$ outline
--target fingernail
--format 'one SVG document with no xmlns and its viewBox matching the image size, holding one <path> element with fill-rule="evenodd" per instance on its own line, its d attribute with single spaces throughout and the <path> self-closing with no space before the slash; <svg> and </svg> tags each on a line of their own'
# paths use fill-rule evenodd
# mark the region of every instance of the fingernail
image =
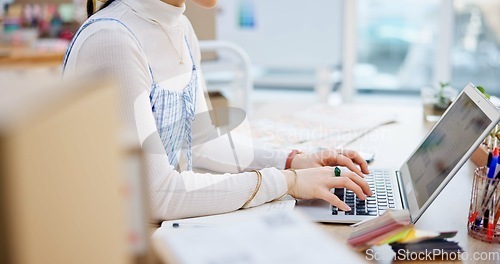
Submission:
<svg viewBox="0 0 500 264">
<path fill-rule="evenodd" d="M 350 207 L 346 205 L 344 208 L 344 211 L 351 211 L 351 208 Z"/>
</svg>

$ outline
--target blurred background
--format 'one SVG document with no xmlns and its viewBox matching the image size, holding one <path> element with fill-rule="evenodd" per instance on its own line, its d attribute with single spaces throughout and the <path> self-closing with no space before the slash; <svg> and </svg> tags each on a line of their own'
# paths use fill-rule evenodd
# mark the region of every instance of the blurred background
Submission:
<svg viewBox="0 0 500 264">
<path fill-rule="evenodd" d="M 216 10 L 199 10 L 188 1 L 187 15 L 192 21 L 201 40 L 219 40 L 228 41 L 241 47 L 248 54 L 252 66 L 251 73 L 254 89 L 298 89 L 312 91 L 321 79 L 326 80 L 332 91 L 342 86 L 343 69 L 352 72 L 353 83 L 346 88 L 355 93 L 401 93 L 418 94 L 422 86 L 435 86 L 439 80 L 459 89 L 469 82 L 484 86 L 492 95 L 500 95 L 500 0 L 425 0 L 416 2 L 408 0 L 373 0 L 355 1 L 354 12 L 347 14 L 343 0 L 315 0 L 306 2 L 295 0 L 220 0 Z M 57 73 L 60 60 L 68 42 L 85 18 L 85 0 L 0 0 L 1 5 L 0 14 L 0 77 L 18 76 L 21 70 L 30 70 L 39 73 Z M 234 86 L 234 73 L 207 62 L 205 72 L 210 89 L 220 89 L 225 82 Z M 353 67 L 346 69 L 345 56 L 350 56 L 355 59 Z M 345 42 L 346 30 L 354 35 L 350 44 Z M 210 56 L 224 59 L 224 51 L 219 51 L 219 56 Z"/>
<path fill-rule="evenodd" d="M 370 114 L 373 105 L 414 104 L 420 114 L 423 102 L 435 109 L 435 92 L 441 81 L 460 91 L 469 82 L 483 86 L 490 95 L 500 96 L 500 0 L 308 0 L 220 0 L 216 9 L 206 10 L 196 7 L 188 0 L 186 14 L 198 35 L 203 53 L 202 67 L 213 106 L 237 106 L 268 119 L 252 123 L 252 132 L 263 135 L 278 131 L 279 120 L 285 120 L 281 125 L 287 129 L 291 119 L 306 128 L 317 129 L 330 117 L 352 128 L 356 120 L 365 125 L 374 119 Z M 152 263 L 148 220 L 141 150 L 120 126 L 113 99 L 120 88 L 105 80 L 79 81 L 63 84 L 59 83 L 63 56 L 76 31 L 86 18 L 86 0 L 0 0 L 0 213 L 0 263 Z M 352 111 L 353 107 L 343 111 L 322 106 L 336 106 L 342 102 L 365 104 L 369 110 Z M 302 116 L 279 119 L 280 113 L 288 114 L 311 107 L 325 115 L 304 111 Z M 421 99 L 431 86 L 431 103 Z M 267 118 L 274 113 L 278 119 Z M 289 103 L 287 108 L 277 103 Z"/>
</svg>

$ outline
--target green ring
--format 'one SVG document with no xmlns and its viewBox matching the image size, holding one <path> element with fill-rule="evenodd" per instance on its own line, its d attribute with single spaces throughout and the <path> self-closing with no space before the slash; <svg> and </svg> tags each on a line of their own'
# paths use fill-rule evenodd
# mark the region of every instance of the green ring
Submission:
<svg viewBox="0 0 500 264">
<path fill-rule="evenodd" d="M 334 172 L 336 177 L 339 177 L 341 173 L 341 169 L 339 167 L 335 167 Z"/>
</svg>

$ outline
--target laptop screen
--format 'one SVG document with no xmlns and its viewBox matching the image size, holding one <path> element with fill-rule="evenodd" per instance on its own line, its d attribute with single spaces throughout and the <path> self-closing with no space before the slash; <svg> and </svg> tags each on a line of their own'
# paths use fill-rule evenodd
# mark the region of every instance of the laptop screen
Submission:
<svg viewBox="0 0 500 264">
<path fill-rule="evenodd" d="M 425 203 L 476 141 L 479 137 L 492 122 L 483 111 L 464 93 L 461 94 L 455 103 L 428 136 L 407 163 L 417 201 L 419 207 L 422 207 Z"/>
</svg>

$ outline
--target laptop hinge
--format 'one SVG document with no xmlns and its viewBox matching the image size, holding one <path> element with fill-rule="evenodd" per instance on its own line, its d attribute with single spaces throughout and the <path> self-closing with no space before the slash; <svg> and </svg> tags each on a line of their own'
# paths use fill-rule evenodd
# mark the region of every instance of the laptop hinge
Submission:
<svg viewBox="0 0 500 264">
<path fill-rule="evenodd" d="M 399 193 L 402 203 L 404 209 L 408 209 L 409 211 L 409 207 L 407 199 L 405 194 L 406 192 L 405 187 L 403 183 L 402 176 L 400 171 L 396 171 L 396 178 L 398 182 L 398 186 L 400 186 L 400 188 L 398 188 Z"/>
</svg>

